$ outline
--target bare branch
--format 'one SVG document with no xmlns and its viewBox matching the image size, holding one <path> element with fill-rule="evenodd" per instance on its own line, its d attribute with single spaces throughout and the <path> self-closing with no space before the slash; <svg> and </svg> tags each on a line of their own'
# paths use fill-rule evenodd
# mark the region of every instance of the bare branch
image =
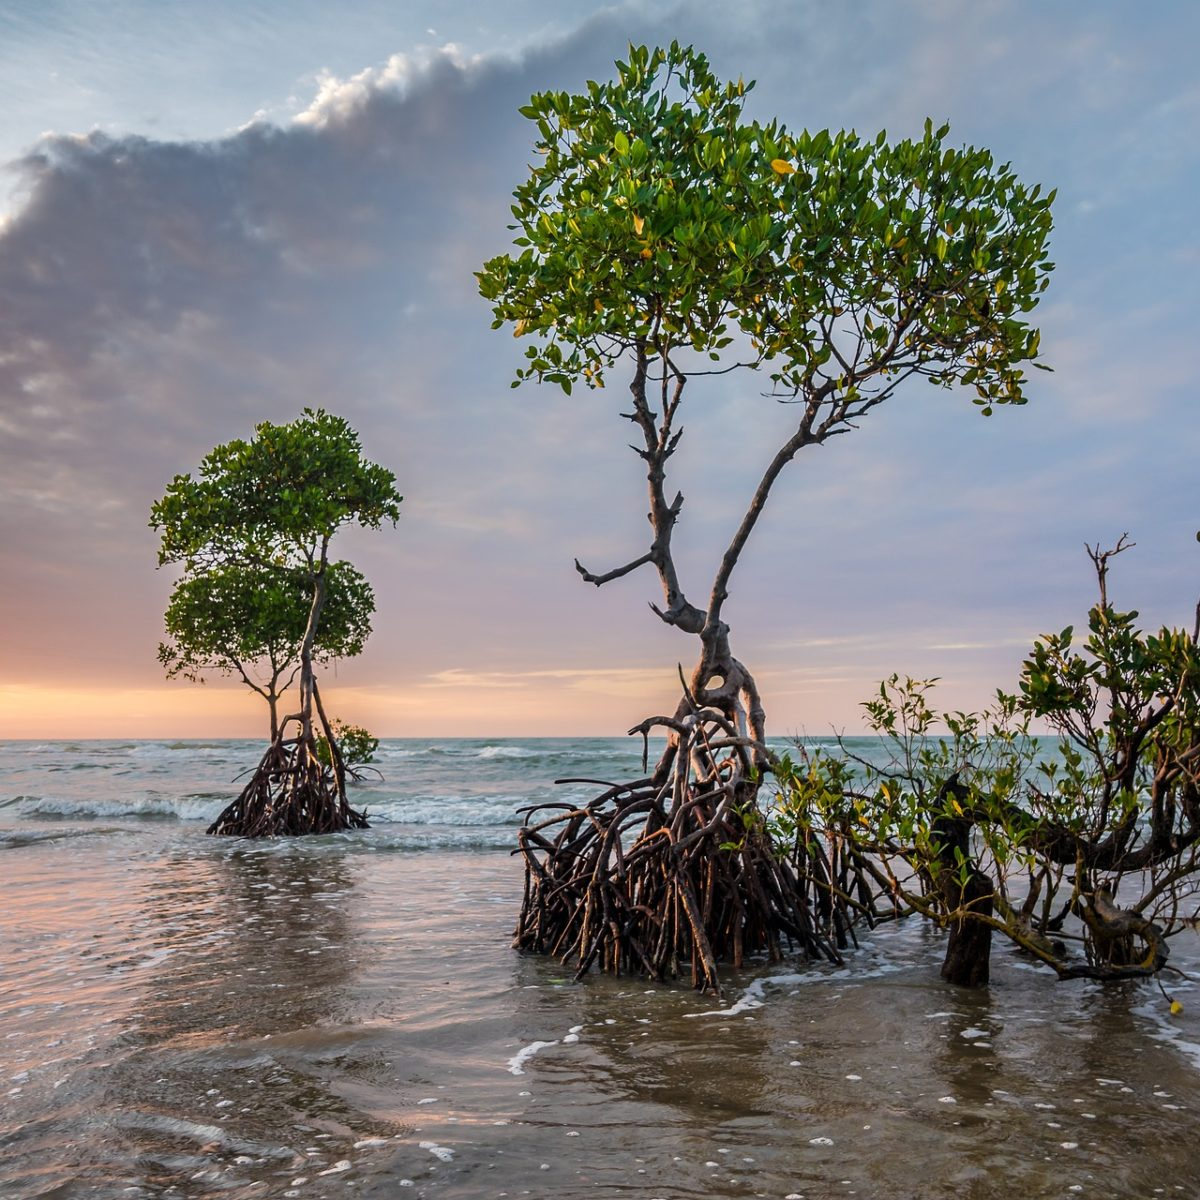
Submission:
<svg viewBox="0 0 1200 1200">
<path fill-rule="evenodd" d="M 622 567 L 617 568 L 601 575 L 592 574 L 583 567 L 579 560 L 575 559 L 575 567 L 585 582 L 593 584 L 598 587 L 629 574 L 640 567 L 655 562 L 655 552 L 651 551 Z"/>
</svg>

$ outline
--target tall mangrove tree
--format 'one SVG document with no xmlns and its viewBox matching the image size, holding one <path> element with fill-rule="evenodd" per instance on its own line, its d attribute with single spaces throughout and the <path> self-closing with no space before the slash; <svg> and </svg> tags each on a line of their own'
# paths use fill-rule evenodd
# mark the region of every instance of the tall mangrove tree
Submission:
<svg viewBox="0 0 1200 1200">
<path fill-rule="evenodd" d="M 769 761 L 765 706 L 751 669 L 737 656 L 725 609 L 735 569 L 781 473 L 799 452 L 849 431 L 917 376 L 945 389 L 962 384 L 982 411 L 1025 402 L 1026 367 L 1038 357 L 1038 333 L 1024 321 L 1047 284 L 1051 194 L 1025 185 L 985 149 L 950 146 L 945 125 L 899 141 L 844 132 L 792 133 L 775 121 L 763 125 L 743 115 L 748 83 L 719 81 L 702 54 L 674 43 L 668 48 L 632 47 L 611 82 L 589 82 L 582 93 L 539 92 L 520 111 L 536 125 L 538 159 L 514 194 L 514 251 L 487 261 L 477 278 L 496 320 L 530 342 L 518 379 L 599 390 L 619 369 L 629 387 L 628 419 L 648 484 L 650 543 L 622 565 L 600 568 L 576 564 L 583 581 L 599 586 L 647 568 L 659 579 L 658 619 L 693 639 L 695 660 L 676 711 L 635 726 L 667 733 L 667 750 L 646 779 L 615 783 L 584 808 L 532 813 L 521 835 L 528 881 L 515 944 L 614 971 L 634 969 L 662 979 L 688 961 L 696 985 L 717 988 L 717 961 L 760 951 L 778 955 L 782 938 L 836 959 L 836 948 L 816 928 L 803 890 L 763 833 L 742 836 Z M 789 433 L 768 460 L 725 542 L 711 546 L 714 568 L 699 588 L 682 577 L 672 546 L 685 498 L 670 480 L 671 461 L 683 434 L 684 396 L 736 371 L 754 371 L 796 414 Z"/>
</svg>

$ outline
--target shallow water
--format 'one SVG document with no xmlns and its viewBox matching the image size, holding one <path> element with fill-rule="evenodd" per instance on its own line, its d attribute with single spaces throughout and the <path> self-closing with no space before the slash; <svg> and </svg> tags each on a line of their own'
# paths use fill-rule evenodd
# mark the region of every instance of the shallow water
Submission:
<svg viewBox="0 0 1200 1200">
<path fill-rule="evenodd" d="M 413 835 L 419 850 L 405 849 L 401 821 L 359 834 L 267 844 L 205 839 L 199 821 L 130 815 L 141 802 L 136 789 L 106 811 L 54 816 L 8 804 L 0 825 L 0 1190 L 2 1197 L 743 1197 L 1146 1197 L 1200 1194 L 1194 1146 L 1200 1100 L 1200 998 L 1186 982 L 1169 985 L 1186 1007 L 1176 1018 L 1153 986 L 1061 983 L 1002 951 L 988 992 L 963 993 L 938 982 L 939 938 L 920 926 L 879 933 L 840 970 L 790 963 L 731 976 L 723 1005 L 682 988 L 594 977 L 575 985 L 554 962 L 517 956 L 507 946 L 522 881 L 516 861 L 483 843 L 462 850 Z M 492 794 L 462 760 L 460 791 Z M 1200 959 L 1190 933 L 1172 952 L 1181 965 Z"/>
</svg>

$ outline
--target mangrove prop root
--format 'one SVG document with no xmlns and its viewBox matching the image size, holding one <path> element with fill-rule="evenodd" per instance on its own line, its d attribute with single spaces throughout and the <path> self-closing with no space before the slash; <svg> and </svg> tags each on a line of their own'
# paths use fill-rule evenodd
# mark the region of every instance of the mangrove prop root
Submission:
<svg viewBox="0 0 1200 1200">
<path fill-rule="evenodd" d="M 241 793 L 218 817 L 208 829 L 207 834 L 249 837 L 284 836 L 327 833 L 368 827 L 366 815 L 350 806 L 335 774 L 317 759 L 313 739 L 301 736 L 286 739 L 281 735 L 273 741 Z"/>
<path fill-rule="evenodd" d="M 1119 908 L 1116 904 L 1111 884 L 1103 883 L 1096 887 L 1090 903 L 1082 905 L 1082 916 L 1090 935 L 1089 962 L 1085 964 L 1072 964 L 1058 970 L 1061 979 L 1088 978 L 1106 981 L 1134 978 L 1153 977 L 1166 967 L 1169 951 L 1164 932 L 1159 926 L 1135 911 Z M 1142 942 L 1142 958 L 1138 958 L 1134 949 L 1135 941 Z"/>
<path fill-rule="evenodd" d="M 551 955 L 576 966 L 577 979 L 594 967 L 611 974 L 637 973 L 661 982 L 678 976 L 685 966 L 695 987 L 720 995 L 718 963 L 740 966 L 752 954 L 778 960 L 785 944 L 815 958 L 841 963 L 837 948 L 819 925 L 804 886 L 776 852 L 756 806 L 758 783 L 742 739 L 729 735 L 728 723 L 715 713 L 703 711 L 692 720 L 652 719 L 669 730 L 670 743 L 653 775 L 627 784 L 612 784 L 584 806 L 552 802 L 526 809 L 517 844 L 525 866 L 524 898 L 513 941 L 517 949 Z"/>
</svg>

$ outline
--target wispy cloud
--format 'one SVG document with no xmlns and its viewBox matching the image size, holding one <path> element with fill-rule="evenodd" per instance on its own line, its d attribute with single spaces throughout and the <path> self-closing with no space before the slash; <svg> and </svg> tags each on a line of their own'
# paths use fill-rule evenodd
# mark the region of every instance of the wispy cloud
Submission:
<svg viewBox="0 0 1200 1200">
<path fill-rule="evenodd" d="M 972 641 L 932 643 L 920 648 L 932 651 L 960 651 L 964 652 L 983 651 L 1011 648 L 1028 648 L 1033 644 L 1035 634 L 1025 637 L 1002 638 L 984 641 Z"/>
<path fill-rule="evenodd" d="M 422 686 L 458 689 L 493 689 L 516 690 L 542 687 L 549 682 L 573 689 L 611 694 L 635 694 L 671 684 L 674 672 L 657 668 L 638 668 L 581 667 L 516 671 L 493 670 L 487 671 L 452 668 L 433 673 L 422 681 Z"/>
</svg>

